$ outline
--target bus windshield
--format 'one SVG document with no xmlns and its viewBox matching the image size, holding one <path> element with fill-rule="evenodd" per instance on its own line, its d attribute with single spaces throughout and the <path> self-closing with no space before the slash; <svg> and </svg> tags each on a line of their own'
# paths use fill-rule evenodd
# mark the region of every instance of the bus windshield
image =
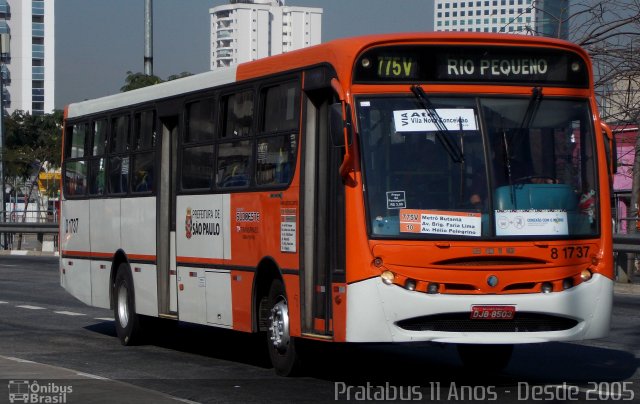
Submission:
<svg viewBox="0 0 640 404">
<path fill-rule="evenodd" d="M 503 96 L 429 97 L 427 104 L 415 96 L 360 96 L 356 100 L 369 230 L 371 237 L 388 238 L 530 238 L 563 238 L 596 236 L 599 230 L 594 130 L 588 99 L 544 97 L 535 91 L 531 97 Z"/>
</svg>

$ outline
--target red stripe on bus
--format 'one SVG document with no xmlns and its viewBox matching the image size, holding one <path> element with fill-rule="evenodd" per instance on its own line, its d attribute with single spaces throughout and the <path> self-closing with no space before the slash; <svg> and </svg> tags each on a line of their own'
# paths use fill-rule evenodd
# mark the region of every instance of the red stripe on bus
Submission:
<svg viewBox="0 0 640 404">
<path fill-rule="evenodd" d="M 102 252 L 92 252 L 82 251 L 66 250 L 62 251 L 63 256 L 70 256 L 92 258 L 101 258 L 109 260 L 113 257 L 114 253 Z M 127 254 L 127 256 L 130 260 L 149 261 L 156 261 L 156 255 L 134 254 Z"/>
<path fill-rule="evenodd" d="M 225 260 L 221 259 L 202 258 L 196 257 L 177 257 L 176 260 L 178 265 L 183 264 L 216 264 L 221 265 L 225 263 Z"/>
</svg>

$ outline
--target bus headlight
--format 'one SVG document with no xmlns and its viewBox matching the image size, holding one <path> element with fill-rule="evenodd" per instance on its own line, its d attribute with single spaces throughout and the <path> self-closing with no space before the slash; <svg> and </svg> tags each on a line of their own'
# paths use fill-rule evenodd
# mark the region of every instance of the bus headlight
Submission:
<svg viewBox="0 0 640 404">
<path fill-rule="evenodd" d="M 435 294 L 439 293 L 439 284 L 434 282 L 430 282 L 432 283 L 429 283 L 427 289 L 427 293 L 431 294 Z"/>
<path fill-rule="evenodd" d="M 410 291 L 414 291 L 416 288 L 416 281 L 413 279 L 407 279 L 405 282 L 405 288 Z"/>
<path fill-rule="evenodd" d="M 544 282 L 541 287 L 541 289 L 542 293 L 546 293 L 544 294 L 551 293 L 553 290 L 553 284 L 549 282 Z"/>
<path fill-rule="evenodd" d="M 573 287 L 574 286 L 574 282 L 573 278 L 567 278 L 563 280 L 563 289 L 569 289 Z"/>
</svg>

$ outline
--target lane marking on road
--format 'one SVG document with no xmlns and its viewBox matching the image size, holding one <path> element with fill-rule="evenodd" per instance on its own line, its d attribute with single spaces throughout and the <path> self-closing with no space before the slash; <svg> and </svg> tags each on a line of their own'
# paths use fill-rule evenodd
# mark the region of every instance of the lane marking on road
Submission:
<svg viewBox="0 0 640 404">
<path fill-rule="evenodd" d="M 54 313 L 59 314 L 73 316 L 85 316 L 85 314 L 81 313 L 72 312 L 66 311 L 54 311 Z"/>
<path fill-rule="evenodd" d="M 0 356 L 0 358 L 2 358 L 13 361 L 21 363 L 36 363 L 31 361 L 19 358 L 11 357 Z"/>
<path fill-rule="evenodd" d="M 108 321 L 115 321 L 115 319 L 113 318 L 109 318 L 103 317 L 105 318 L 100 317 L 102 318 L 94 318 L 95 320 Z"/>
<path fill-rule="evenodd" d="M 91 374 L 82 372 L 76 372 L 77 375 L 80 376 L 94 379 L 99 380 L 111 380 L 109 379 L 104 377 Z"/>
<path fill-rule="evenodd" d="M 44 310 L 45 308 L 37 306 L 25 305 L 19 305 L 15 307 L 21 308 L 33 310 Z"/>
<path fill-rule="evenodd" d="M 6 301 L 0 301 L 0 304 L 8 304 L 8 302 Z"/>
<path fill-rule="evenodd" d="M 92 374 L 81 372 L 71 369 L 27 360 L 13 357 L 8 357 L 0 355 L 0 359 L 4 359 L 21 363 L 26 363 L 38 365 L 44 367 L 44 369 L 55 369 L 74 373 L 79 376 L 99 380 L 101 380 L 125 387 L 129 389 L 133 389 L 149 393 L 151 395 L 150 399 L 161 397 L 178 402 L 190 404 L 199 404 L 198 402 L 178 397 L 159 391 L 129 383 Z"/>
</svg>

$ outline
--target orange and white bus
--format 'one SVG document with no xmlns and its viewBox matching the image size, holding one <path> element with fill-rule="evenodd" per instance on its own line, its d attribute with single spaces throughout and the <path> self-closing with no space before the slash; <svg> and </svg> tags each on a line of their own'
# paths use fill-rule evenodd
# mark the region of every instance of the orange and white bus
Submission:
<svg viewBox="0 0 640 404">
<path fill-rule="evenodd" d="M 507 365 L 514 344 L 603 338 L 609 331 L 613 284 L 612 243 L 610 212 L 611 138 L 597 112 L 590 61 L 583 49 L 564 41 L 514 35 L 421 33 L 369 36 L 341 40 L 108 97 L 71 104 L 65 110 L 61 236 L 61 283 L 70 293 L 89 305 L 114 309 L 117 334 L 124 345 L 139 341 L 148 318 L 157 317 L 248 332 L 264 332 L 273 364 L 279 374 L 290 374 L 299 368 L 297 342 L 302 339 L 342 342 L 395 342 L 428 341 L 457 344 L 463 361 L 497 367 Z"/>
</svg>

